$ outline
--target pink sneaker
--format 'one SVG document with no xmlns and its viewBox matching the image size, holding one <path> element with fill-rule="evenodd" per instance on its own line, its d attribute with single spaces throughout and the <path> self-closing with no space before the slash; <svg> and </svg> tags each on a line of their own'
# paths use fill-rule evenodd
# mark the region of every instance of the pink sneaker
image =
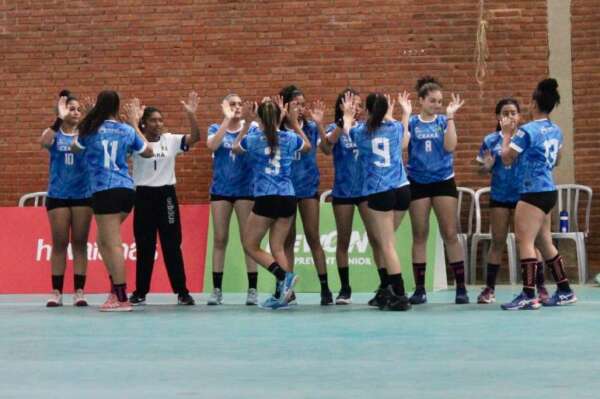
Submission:
<svg viewBox="0 0 600 399">
<path fill-rule="evenodd" d="M 480 294 L 477 299 L 478 299 L 478 304 L 490 304 L 496 302 L 496 299 L 494 290 L 488 287 L 485 287 Z"/>
<path fill-rule="evenodd" d="M 77 289 L 73 297 L 73 306 L 80 307 L 84 307 L 88 306 L 88 303 L 86 298 L 82 289 Z"/>
<path fill-rule="evenodd" d="M 550 296 L 545 286 L 542 285 L 537 287 L 538 297 L 539 302 L 543 304 L 547 304 L 550 298 Z"/>
<path fill-rule="evenodd" d="M 100 306 L 100 311 L 105 312 L 128 312 L 133 310 L 131 303 L 127 301 L 122 302 L 118 301 L 115 295 L 111 293 L 104 304 Z"/>
<path fill-rule="evenodd" d="M 62 294 L 57 290 L 53 290 L 51 297 L 47 300 L 46 305 L 46 307 L 59 307 L 63 306 L 62 298 Z"/>
</svg>

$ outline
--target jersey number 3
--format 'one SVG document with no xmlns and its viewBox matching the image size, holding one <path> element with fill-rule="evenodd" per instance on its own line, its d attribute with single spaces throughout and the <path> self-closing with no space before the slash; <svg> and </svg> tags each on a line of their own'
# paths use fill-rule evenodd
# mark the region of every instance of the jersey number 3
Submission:
<svg viewBox="0 0 600 399">
<path fill-rule="evenodd" d="M 116 164 L 117 153 L 118 147 L 118 141 L 114 141 L 102 140 L 102 144 L 104 149 L 104 168 L 108 169 L 112 169 L 116 171 L 121 170 Z M 110 146 L 110 152 L 108 151 Z"/>
</svg>

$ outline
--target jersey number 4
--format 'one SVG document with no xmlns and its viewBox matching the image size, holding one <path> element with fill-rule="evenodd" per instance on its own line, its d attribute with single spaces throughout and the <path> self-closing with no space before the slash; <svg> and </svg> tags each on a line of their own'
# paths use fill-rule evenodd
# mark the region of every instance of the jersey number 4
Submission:
<svg viewBox="0 0 600 399">
<path fill-rule="evenodd" d="M 383 158 L 383 162 L 379 160 L 374 162 L 375 166 L 383 168 L 390 167 L 391 163 L 389 138 L 378 137 L 373 139 L 372 140 L 372 150 L 374 154 L 379 156 Z"/>
<path fill-rule="evenodd" d="M 114 141 L 102 140 L 102 144 L 104 149 L 104 168 L 108 169 L 112 169 L 116 171 L 121 170 L 116 164 L 117 153 L 118 147 L 118 141 Z M 110 146 L 110 152 L 108 151 Z"/>
</svg>

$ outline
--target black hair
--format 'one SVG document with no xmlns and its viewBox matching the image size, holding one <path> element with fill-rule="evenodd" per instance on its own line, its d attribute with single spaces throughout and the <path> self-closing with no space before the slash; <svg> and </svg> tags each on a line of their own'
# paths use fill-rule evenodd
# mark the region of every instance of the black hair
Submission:
<svg viewBox="0 0 600 399">
<path fill-rule="evenodd" d="M 495 113 L 496 115 L 500 115 L 502 111 L 502 108 L 507 105 L 514 105 L 516 108 L 518 113 L 520 113 L 521 112 L 519 103 L 516 99 L 509 97 L 505 97 L 500 100 L 496 105 L 495 109 Z M 498 121 L 496 129 L 496 131 L 500 131 L 502 130 L 500 122 Z"/>
<path fill-rule="evenodd" d="M 350 93 L 354 95 L 358 95 L 359 93 L 357 91 L 350 87 L 348 87 L 338 94 L 335 105 L 335 122 L 338 127 L 343 128 L 343 112 L 340 108 L 344 99 L 346 94 Z"/>
<path fill-rule="evenodd" d="M 418 94 L 419 98 L 425 98 L 429 93 L 433 91 L 437 91 L 442 89 L 442 85 L 438 80 L 431 76 L 426 75 L 428 76 L 424 76 L 417 80 L 416 86 L 416 90 Z"/>
<path fill-rule="evenodd" d="M 80 137 L 81 136 L 85 136 L 96 132 L 96 131 L 105 120 L 112 116 L 116 116 L 118 113 L 120 105 L 120 100 L 117 92 L 110 90 L 106 90 L 99 93 L 94 107 L 91 109 L 80 123 L 78 127 Z"/>
<path fill-rule="evenodd" d="M 153 113 L 157 112 L 162 115 L 162 113 L 158 108 L 149 106 L 145 108 L 142 116 L 140 119 L 139 124 L 139 128 L 143 133 L 144 129 L 143 127 L 148 119 Z"/>
<path fill-rule="evenodd" d="M 365 107 L 369 113 L 369 117 L 366 123 L 368 131 L 372 132 L 381 126 L 383 120 L 387 112 L 389 107 L 388 102 L 386 98 L 383 94 L 379 93 L 371 93 L 366 97 Z"/>
<path fill-rule="evenodd" d="M 534 92 L 533 93 L 532 98 L 537 104 L 539 110 L 544 113 L 550 114 L 557 104 L 560 104 L 560 95 L 558 91 L 558 82 L 554 78 L 549 78 L 543 80 L 539 82 Z"/>
<path fill-rule="evenodd" d="M 274 157 L 278 144 L 278 126 L 281 115 L 281 111 L 277 105 L 269 100 L 260 104 L 257 111 L 257 114 L 263 125 L 264 131 L 270 150 L 270 157 Z"/>
<path fill-rule="evenodd" d="M 279 94 L 283 99 L 283 105 L 287 104 L 294 100 L 297 97 L 305 95 L 296 85 L 291 84 L 291 85 L 286 86 L 280 90 Z M 287 115 L 281 123 L 280 128 L 284 130 L 284 124 L 287 119 Z"/>
<path fill-rule="evenodd" d="M 62 97 L 67 97 L 67 101 L 66 99 L 67 104 L 71 101 L 75 100 L 76 101 L 78 100 L 74 94 L 70 91 L 67 89 L 62 89 L 59 94 L 59 98 Z"/>
</svg>

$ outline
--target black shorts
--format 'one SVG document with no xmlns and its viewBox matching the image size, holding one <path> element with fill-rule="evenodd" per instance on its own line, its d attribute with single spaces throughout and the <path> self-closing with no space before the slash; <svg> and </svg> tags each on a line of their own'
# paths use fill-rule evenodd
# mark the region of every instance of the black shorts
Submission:
<svg viewBox="0 0 600 399">
<path fill-rule="evenodd" d="M 254 201 L 254 197 L 250 196 L 226 196 L 215 194 L 210 194 L 210 200 L 211 202 L 216 201 L 227 201 L 233 204 L 238 200 L 243 200 Z"/>
<path fill-rule="evenodd" d="M 517 203 L 515 202 L 502 202 L 494 200 L 490 198 L 489 203 L 489 208 L 498 208 L 515 209 Z"/>
<path fill-rule="evenodd" d="M 542 210 L 546 215 L 553 209 L 556 204 L 558 197 L 558 191 L 548 191 L 550 192 L 545 192 L 527 193 L 521 194 L 519 201 L 525 202 L 535 206 Z"/>
<path fill-rule="evenodd" d="M 95 214 L 107 214 L 128 213 L 132 210 L 135 200 L 135 192 L 133 189 L 121 188 L 114 188 L 94 193 L 92 197 L 92 206 Z"/>
<path fill-rule="evenodd" d="M 409 185 L 402 187 L 374 194 L 367 196 L 368 206 L 371 209 L 384 212 L 395 210 L 396 211 L 406 211 L 409 207 L 411 196 L 411 191 Z"/>
<path fill-rule="evenodd" d="M 423 184 L 410 180 L 411 201 L 439 196 L 448 196 L 458 198 L 458 193 L 454 177 L 446 180 L 438 182 Z"/>
<path fill-rule="evenodd" d="M 261 196 L 255 197 L 255 202 L 252 211 L 257 215 L 273 219 L 282 218 L 286 218 L 294 216 L 296 212 L 297 199 L 293 196 L 286 196 L 271 195 L 267 196 Z"/>
<path fill-rule="evenodd" d="M 348 198 L 336 197 L 332 197 L 332 204 L 333 206 L 340 205 L 353 205 L 358 206 L 363 202 L 367 200 L 367 197 L 354 197 Z"/>
<path fill-rule="evenodd" d="M 61 199 L 57 198 L 47 197 L 45 203 L 47 211 L 50 211 L 57 208 L 85 207 L 92 207 L 92 198 L 76 199 Z"/>
</svg>

